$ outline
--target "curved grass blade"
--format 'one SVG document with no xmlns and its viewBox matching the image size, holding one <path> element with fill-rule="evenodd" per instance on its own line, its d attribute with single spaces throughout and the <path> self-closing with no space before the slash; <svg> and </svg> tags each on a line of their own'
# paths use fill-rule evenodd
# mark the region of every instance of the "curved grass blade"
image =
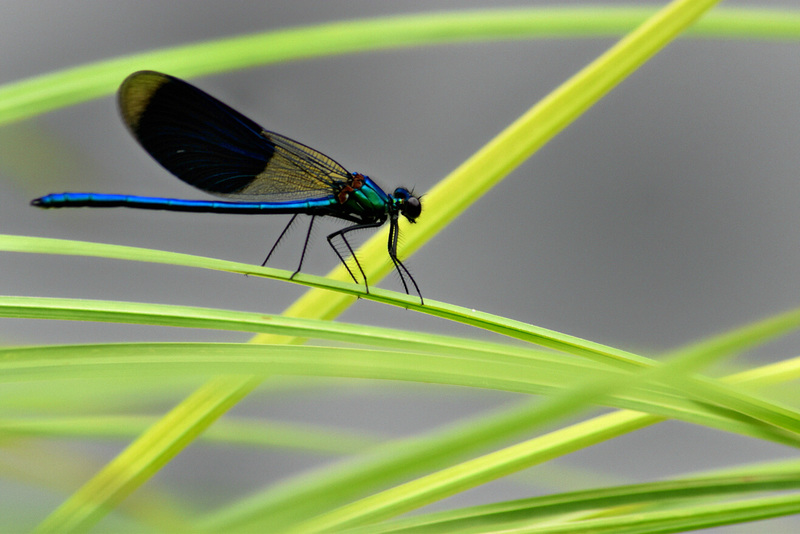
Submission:
<svg viewBox="0 0 800 534">
<path fill-rule="evenodd" d="M 92 368 L 102 367 L 101 376 L 108 376 L 108 365 L 115 365 L 112 351 L 128 357 L 135 367 L 116 369 L 121 375 L 167 370 L 181 374 L 189 370 L 195 372 L 213 372 L 226 368 L 232 372 L 256 373 L 259 364 L 248 355 L 275 353 L 268 358 L 279 373 L 296 372 L 341 374 L 336 368 L 346 369 L 345 376 L 366 376 L 381 377 L 382 373 L 374 374 L 376 369 L 388 365 L 391 377 L 400 378 L 396 364 L 399 358 L 383 351 L 354 351 L 350 349 L 338 349 L 311 347 L 260 347 L 248 345 L 190 344 L 145 344 L 132 346 L 127 344 L 114 346 L 50 347 L 4 350 L 2 377 L 13 380 L 16 374 L 26 379 L 47 378 L 52 375 L 35 376 L 36 369 L 46 366 L 59 377 L 92 375 Z M 409 372 L 418 374 L 407 378 L 417 380 L 428 380 L 453 368 L 453 362 L 448 359 L 442 360 L 438 371 L 430 366 L 430 357 L 419 360 L 404 354 L 400 356 Z M 474 373 L 478 385 L 492 385 L 490 377 L 481 368 Z M 302 368 L 288 367 L 283 355 L 299 355 Z M 602 424 L 595 422 L 591 427 L 598 437 L 605 437 Z M 509 369 L 506 381 L 519 376 L 523 368 Z M 352 373 L 358 360 L 362 361 L 364 375 Z M 578 425 L 578 429 L 573 429 L 565 435 L 583 432 L 586 425 Z M 463 363 L 456 366 L 460 373 L 468 372 L 468 366 Z M 158 357 L 161 349 L 169 358 Z M 557 446 L 551 450 L 563 453 L 563 449 Z M 62 353 L 63 357 L 53 356 L 53 352 Z M 630 431 L 631 420 L 625 427 Z M 581 435 L 582 440 L 590 439 L 585 435 Z M 535 371 L 528 368 L 528 374 Z M 516 432 L 524 429 L 517 427 Z M 556 445 L 560 442 L 554 439 Z"/>
<path fill-rule="evenodd" d="M 407 512 L 466 490 L 616 435 L 619 430 L 629 431 L 628 425 L 639 425 L 645 418 L 628 417 L 629 412 L 619 412 L 608 416 L 602 416 L 564 428 L 441 470 L 351 503 L 288 528 L 288 532 L 321 532 L 371 524 Z M 614 392 L 622 392 L 637 383 L 659 383 L 666 379 L 671 382 L 692 383 L 678 379 L 697 370 L 696 366 L 707 364 L 720 355 L 736 336 L 735 332 L 680 350 L 665 364 L 640 373 L 632 377 L 605 377 L 592 379 L 544 402 L 539 408 L 539 424 L 552 421 L 567 414 L 574 416 L 586 405 Z M 748 402 L 755 406 L 756 416 L 763 415 L 768 419 L 784 421 L 787 426 L 796 428 L 800 415 L 773 404 L 764 407 L 764 412 L 757 411 L 764 402 L 750 397 Z M 758 327 L 741 329 L 740 335 L 747 336 Z"/>
<path fill-rule="evenodd" d="M 0 125 L 114 93 L 123 78 L 132 72 L 146 68 L 170 72 L 181 77 L 190 77 L 301 59 L 388 49 L 465 42 L 518 39 L 585 38 L 617 36 L 633 29 L 655 12 L 649 8 L 609 6 L 589 7 L 539 8 L 493 9 L 384 17 L 299 27 L 216 40 L 130 55 L 85 65 L 6 84 L 0 87 Z M 692 36 L 722 38 L 754 38 L 770 40 L 797 39 L 800 35 L 800 14 L 792 11 L 748 8 L 723 8 L 708 14 L 686 32 Z"/>
<path fill-rule="evenodd" d="M 207 430 L 199 440 L 205 443 L 233 445 L 260 448 L 284 448 L 296 451 L 306 451 L 318 454 L 338 455 L 351 454 L 377 445 L 381 442 L 374 436 L 330 428 L 238 417 L 226 417 Z M 154 417 L 141 415 L 101 416 L 10 418 L 0 419 L 0 435 L 5 439 L 22 437 L 125 440 L 134 438 L 157 421 Z"/>
<path fill-rule="evenodd" d="M 651 366 L 653 362 L 639 356 L 515 321 L 430 301 L 421 311 L 452 319 L 559 350 L 604 362 L 613 361 L 623 368 L 632 367 Z M 185 265 L 219 268 L 239 273 L 250 266 L 240 264 L 157 251 L 144 251 L 136 248 L 57 241 L 61 253 L 76 252 L 75 248 L 86 247 L 99 250 L 97 254 L 104 257 L 137 258 L 141 255 L 156 254 L 151 261 L 170 262 L 177 261 Z M 752 399 L 743 399 L 732 393 L 728 399 L 728 405 L 752 416 L 761 413 L 770 423 L 794 428 L 794 416 L 790 413 L 781 418 L 775 410 L 768 407 L 758 408 Z M 785 315 L 770 319 L 763 323 L 752 326 L 755 336 L 774 336 L 795 326 L 797 312 L 790 312 Z M 8 249 L 23 250 L 18 241 L 40 243 L 36 238 L 17 238 L 6 236 L 11 245 L 6 244 Z M 709 395 L 709 383 L 699 385 L 698 398 Z M 733 334 L 732 342 L 739 343 L 747 337 L 740 332 Z M 717 404 L 724 392 L 718 390 L 715 394 Z M 327 283 L 323 278 L 316 283 L 322 285 Z M 357 337 L 358 333 L 350 329 L 351 335 Z M 389 338 L 394 334 L 386 334 L 383 338 Z M 404 335 L 405 340 L 414 336 Z M 375 299 L 383 297 L 376 293 Z M 50 240 L 40 240 L 46 244 Z M 685 382 L 681 387 L 688 387 Z M 38 251 L 34 245 L 32 250 Z M 401 295 L 400 299 L 408 297 Z"/>
<path fill-rule="evenodd" d="M 673 508 L 682 501 L 703 498 L 714 498 L 729 495 L 744 495 L 755 492 L 784 490 L 800 488 L 800 473 L 797 461 L 792 460 L 764 466 L 750 466 L 723 473 L 703 475 L 657 482 L 599 488 L 482 505 L 413 517 L 371 526 L 367 529 L 351 529 L 348 534 L 359 534 L 363 532 L 384 533 L 441 533 L 484 530 L 504 530 L 526 526 L 530 527 L 545 519 L 577 512 L 600 513 L 604 510 L 632 505 L 661 507 L 667 506 Z M 613 510 L 607 514 L 621 515 L 626 510 Z M 571 521 L 576 522 L 573 515 Z"/>
<path fill-rule="evenodd" d="M 387 482 L 410 475 L 421 470 L 446 463 L 464 453 L 514 436 L 522 429 L 529 433 L 533 425 L 541 423 L 542 410 L 539 402 L 505 413 L 496 414 L 484 419 L 476 419 L 463 426 L 450 429 L 428 436 L 397 443 L 395 448 L 385 448 L 382 453 L 364 462 L 310 473 L 268 490 L 247 500 L 215 513 L 202 523 L 208 530 L 257 529 L 291 525 L 292 521 L 329 509 L 333 504 L 331 495 L 344 499 L 347 495 L 355 495 L 359 487 L 365 492 L 382 481 Z M 541 450 L 544 460 L 663 421 L 661 417 L 629 411 L 622 411 L 597 418 L 592 421 L 544 436 L 541 442 L 548 445 Z M 763 383 L 763 376 L 770 376 L 770 383 L 795 379 L 800 369 L 800 359 L 795 359 L 793 367 L 785 365 L 771 373 L 749 372 L 726 378 L 725 382 L 738 384 L 740 388 Z"/>
</svg>

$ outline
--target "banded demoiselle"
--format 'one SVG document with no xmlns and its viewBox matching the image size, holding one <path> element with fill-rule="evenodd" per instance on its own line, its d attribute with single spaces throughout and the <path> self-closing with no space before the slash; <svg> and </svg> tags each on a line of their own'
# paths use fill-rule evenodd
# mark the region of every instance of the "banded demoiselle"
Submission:
<svg viewBox="0 0 800 534">
<path fill-rule="evenodd" d="M 118 102 L 122 117 L 128 129 L 145 150 L 164 168 L 183 181 L 203 191 L 231 201 L 194 200 L 97 193 L 64 193 L 47 195 L 32 201 L 32 205 L 42 208 L 80 207 L 123 207 L 175 211 L 251 214 L 293 214 L 291 219 L 261 265 L 266 263 L 299 214 L 311 215 L 299 265 L 291 277 L 301 271 L 314 221 L 317 216 L 337 217 L 353 224 L 326 236 L 328 242 L 355 282 L 357 278 L 333 240 L 340 238 L 354 262 L 369 293 L 366 276 L 347 238 L 347 234 L 355 230 L 378 227 L 389 221 L 388 253 L 408 294 L 407 276 L 422 301 L 418 284 L 397 255 L 400 214 L 413 224 L 421 212 L 420 198 L 407 189 L 399 186 L 390 196 L 366 175 L 350 172 L 331 158 L 299 142 L 263 128 L 237 111 L 183 80 L 153 71 L 141 71 L 132 74 L 123 82 L 118 92 Z"/>
</svg>

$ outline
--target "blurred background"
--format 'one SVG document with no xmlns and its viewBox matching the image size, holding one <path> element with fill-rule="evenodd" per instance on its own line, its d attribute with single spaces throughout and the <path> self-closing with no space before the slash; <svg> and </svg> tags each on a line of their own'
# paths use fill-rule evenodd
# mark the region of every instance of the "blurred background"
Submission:
<svg viewBox="0 0 800 534">
<path fill-rule="evenodd" d="M 800 43 L 685 39 L 669 46 L 546 146 L 407 262 L 425 297 L 490 312 L 651 356 L 800 304 Z M 351 170 L 367 174 L 389 191 L 400 184 L 423 193 L 518 116 L 614 43 L 616 38 L 543 40 L 452 45 L 336 57 L 255 68 L 190 81 L 267 127 L 323 151 Z M 118 117 L 114 96 L 108 97 L 0 128 L 0 219 L 3 233 L 63 238 L 154 248 L 260 264 L 287 218 L 110 210 L 36 210 L 29 200 L 50 192 L 85 191 L 193 198 L 204 196 L 165 172 L 130 137 Z M 486 2 L 446 0 L 393 2 L 296 0 L 280 2 L 5 0 L 0 7 L 0 84 L 93 61 L 197 41 L 299 25 L 382 15 L 487 7 Z M 303 287 L 250 277 L 129 262 L 1 253 L 2 294 L 141 301 L 279 313 L 304 292 Z M 415 433 L 518 399 L 498 393 L 437 387 L 385 388 L 380 384 L 357 384 L 302 395 L 295 391 L 261 403 L 257 394 L 235 410 L 264 417 L 325 423 L 401 436 Z M 604 468 L 623 481 L 645 481 L 682 472 L 789 456 L 788 449 L 669 422 L 562 459 L 563 468 Z M 226 480 L 212 495 L 229 499 L 328 460 L 284 455 L 260 459 L 253 469 L 253 453 L 238 451 L 209 466 L 212 450 L 194 445 L 157 477 L 155 483 L 194 486 L 224 467 Z M 2 320 L 0 330 L 5 345 L 138 340 L 245 341 L 248 334 L 125 326 Z M 487 338 L 487 334 L 414 313 L 361 301 L 340 317 L 343 321 Z M 537 489 L 511 483 L 477 490 L 446 504 L 462 505 L 547 491 L 547 475 L 540 475 Z M 318 227 L 303 271 L 322 275 L 337 264 L 324 236 L 341 226 L 331 220 Z M 800 336 L 792 336 L 744 357 L 762 363 L 796 356 Z M 271 260 L 271 267 L 295 268 L 303 242 L 300 224 Z M 796 7 L 794 0 L 729 1 L 723 6 Z M 97 445 L 98 460 L 110 459 L 124 444 Z M 0 481 L 0 502 L 13 503 L 17 494 Z M 376 285 L 402 291 L 395 274 Z M 553 1 L 506 2 L 502 6 L 554 5 Z"/>
</svg>

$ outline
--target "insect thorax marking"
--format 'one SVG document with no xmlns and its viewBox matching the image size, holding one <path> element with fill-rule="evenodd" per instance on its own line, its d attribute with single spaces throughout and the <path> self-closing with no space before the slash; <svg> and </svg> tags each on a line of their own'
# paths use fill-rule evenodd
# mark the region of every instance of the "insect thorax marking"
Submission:
<svg viewBox="0 0 800 534">
<path fill-rule="evenodd" d="M 337 199 L 339 203 L 343 205 L 348 201 L 350 194 L 362 188 L 364 184 L 364 176 L 359 173 L 353 175 L 350 183 L 345 184 L 337 194 Z"/>
</svg>

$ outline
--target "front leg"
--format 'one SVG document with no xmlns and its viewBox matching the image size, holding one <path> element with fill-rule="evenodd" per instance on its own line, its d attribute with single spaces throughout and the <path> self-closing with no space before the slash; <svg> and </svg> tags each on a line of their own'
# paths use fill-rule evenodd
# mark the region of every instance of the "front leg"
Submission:
<svg viewBox="0 0 800 534">
<path fill-rule="evenodd" d="M 415 289 L 420 298 L 421 305 L 424 305 L 424 301 L 419 288 L 415 280 L 405 265 L 401 262 L 397 256 L 397 245 L 399 234 L 398 218 L 392 218 L 390 221 L 390 227 L 388 243 L 388 253 L 400 277 L 402 283 L 407 294 L 410 295 L 403 272 L 405 272 Z"/>
</svg>

